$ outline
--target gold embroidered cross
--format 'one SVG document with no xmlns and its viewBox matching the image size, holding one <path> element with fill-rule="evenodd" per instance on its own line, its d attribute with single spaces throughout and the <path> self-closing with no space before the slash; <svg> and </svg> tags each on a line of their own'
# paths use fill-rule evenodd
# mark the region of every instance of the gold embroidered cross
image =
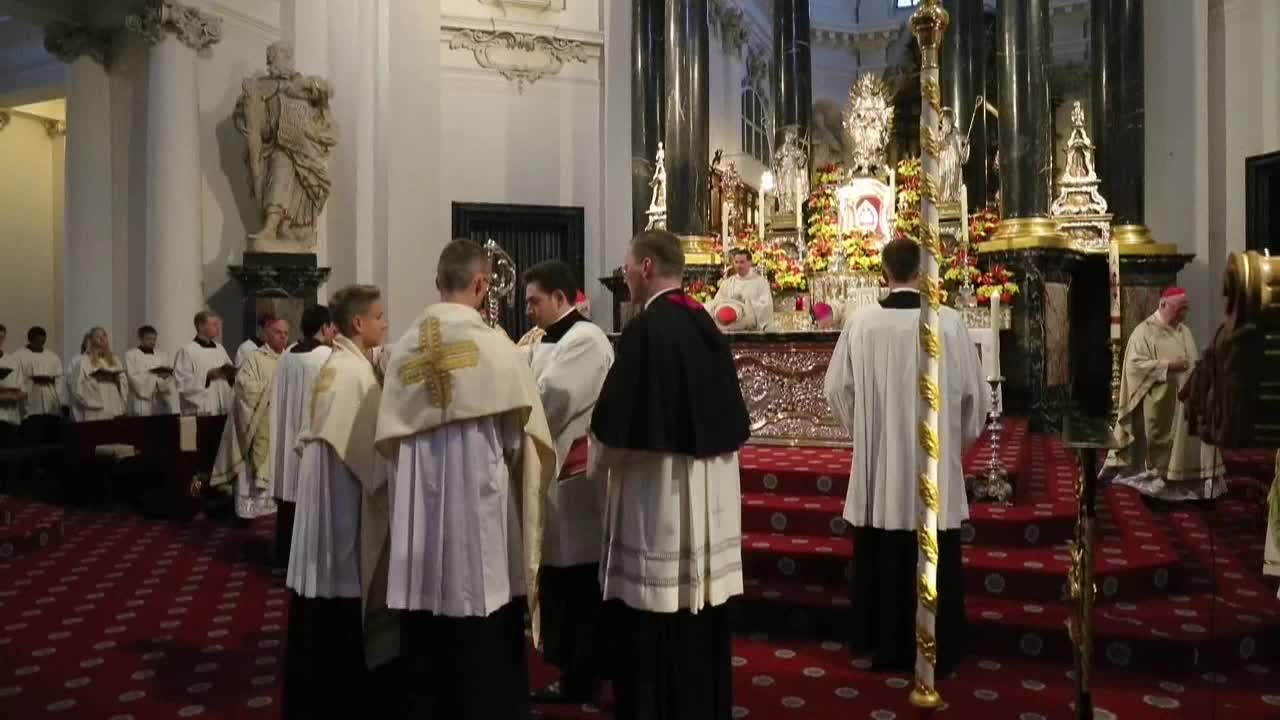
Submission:
<svg viewBox="0 0 1280 720">
<path fill-rule="evenodd" d="M 313 431 L 317 404 L 317 400 L 320 395 L 331 390 L 336 378 L 336 372 L 333 367 L 325 366 L 321 370 L 314 383 L 310 400 L 310 404 L 309 415 Z"/>
<path fill-rule="evenodd" d="M 439 319 L 429 318 L 419 326 L 419 341 L 416 353 L 400 368 L 399 377 L 402 383 L 407 386 L 420 382 L 424 385 L 431 406 L 447 409 L 451 399 L 450 373 L 455 370 L 477 366 L 479 362 L 479 349 L 475 342 L 470 340 L 446 344 L 442 342 Z"/>
</svg>

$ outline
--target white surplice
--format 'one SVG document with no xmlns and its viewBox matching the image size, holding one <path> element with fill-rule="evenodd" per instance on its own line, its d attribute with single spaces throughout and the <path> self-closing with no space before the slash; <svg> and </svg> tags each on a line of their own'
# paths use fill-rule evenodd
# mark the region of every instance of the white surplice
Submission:
<svg viewBox="0 0 1280 720">
<path fill-rule="evenodd" d="M 918 430 L 919 340 L 919 309 L 889 309 L 874 305 L 857 309 L 847 320 L 831 359 L 824 388 L 835 418 L 848 430 L 853 442 L 853 460 L 843 516 L 853 526 L 892 530 L 917 529 L 917 484 L 921 455 Z M 958 313 L 944 306 L 940 310 L 942 343 L 939 486 L 941 508 L 938 520 L 938 530 L 956 530 L 968 516 L 962 454 L 979 438 L 990 406 L 977 352 Z"/>
<path fill-rule="evenodd" d="M 46 415 L 61 417 L 65 393 L 63 381 L 63 367 L 60 358 L 49 350 L 34 352 L 27 347 L 13 353 L 13 362 L 22 371 L 24 387 L 27 397 L 23 404 L 23 416 Z M 36 378 L 53 378 L 52 383 L 44 382 L 36 382 Z"/>
<path fill-rule="evenodd" d="M 573 444 L 589 435 L 592 412 L 613 359 L 612 346 L 602 330 L 590 322 L 578 321 L 556 342 L 536 342 L 531 347 L 531 365 L 556 449 L 558 477 Z M 549 489 L 545 507 L 543 563 L 548 566 L 563 567 L 598 562 L 600 558 L 605 494 L 602 478 L 582 473 L 560 478 Z"/>
<path fill-rule="evenodd" d="M 299 467 L 302 479 L 295 495 L 297 507 L 285 584 L 304 598 L 361 598 L 360 548 L 359 543 L 362 487 L 359 481 L 336 454 L 331 446 L 324 442 L 307 442 L 300 449 Z"/>
<path fill-rule="evenodd" d="M 242 368 L 248 359 L 250 354 L 258 350 L 262 345 L 253 338 L 244 341 L 238 346 L 235 357 L 235 367 L 238 369 Z"/>
<path fill-rule="evenodd" d="M 206 347 L 193 340 L 182 347 L 177 353 L 174 359 L 175 376 L 180 398 L 180 407 L 182 415 L 223 415 L 228 413 L 233 401 L 231 384 L 223 379 L 207 380 L 209 370 L 231 364 L 230 358 L 221 344 L 213 343 L 212 347 Z"/>
<path fill-rule="evenodd" d="M 5 354 L 0 357 L 0 369 L 6 369 L 10 371 L 8 375 L 0 379 L 0 389 L 11 390 L 24 390 L 24 376 L 18 363 L 12 354 Z M 16 427 L 21 425 L 22 419 L 21 402 L 16 400 L 0 400 L 0 423 L 11 425 Z"/>
<path fill-rule="evenodd" d="M 604 600 L 619 599 L 632 608 L 653 612 L 668 613 L 685 610 L 695 613 L 707 606 L 717 606 L 743 591 L 740 476 L 737 452 L 705 459 L 684 455 L 607 448 L 593 438 L 589 475 L 608 473 L 605 537 L 600 577 Z"/>
<path fill-rule="evenodd" d="M 176 378 L 173 374 L 163 375 L 156 373 L 157 369 L 166 368 L 172 371 L 174 366 L 167 353 L 158 350 L 148 353 L 139 348 L 131 348 L 125 355 L 125 365 L 129 389 L 129 414 L 136 416 L 169 415 L 179 414 L 179 401 Z"/>
<path fill-rule="evenodd" d="M 297 440 L 310 410 L 312 388 L 316 378 L 332 351 L 329 346 L 321 345 L 307 352 L 286 351 L 281 357 L 276 372 L 271 410 L 271 445 L 272 467 L 271 480 L 273 497 L 288 502 L 296 502 L 300 465 L 300 456 L 297 450 Z"/>
<path fill-rule="evenodd" d="M 393 509 L 388 590 L 388 607 L 454 617 L 485 617 L 526 592 L 518 489 L 512 478 L 522 440 L 521 427 L 511 413 L 448 424 L 401 440 L 390 471 L 389 493 Z"/>
<path fill-rule="evenodd" d="M 707 304 L 707 309 L 715 319 L 718 307 L 726 305 L 733 308 L 738 314 L 738 320 L 724 327 L 725 330 L 764 330 L 773 321 L 773 300 L 768 280 L 753 270 L 745 278 L 735 274 L 722 279 L 713 300 Z"/>
<path fill-rule="evenodd" d="M 96 360 L 85 354 L 77 367 L 76 374 L 68 378 L 68 386 L 71 399 L 71 412 L 72 420 L 78 422 L 111 419 L 125 415 L 127 410 L 125 400 L 127 385 L 124 368 L 117 358 L 112 362 Z M 93 373 L 103 370 L 113 373 L 113 379 L 100 379 Z"/>
</svg>

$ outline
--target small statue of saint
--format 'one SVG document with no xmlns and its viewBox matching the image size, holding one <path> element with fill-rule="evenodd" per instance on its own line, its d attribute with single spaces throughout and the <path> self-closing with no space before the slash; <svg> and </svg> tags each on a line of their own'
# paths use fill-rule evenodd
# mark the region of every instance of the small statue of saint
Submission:
<svg viewBox="0 0 1280 720">
<path fill-rule="evenodd" d="M 1075 101 L 1071 114 L 1072 130 L 1067 142 L 1066 157 L 1066 165 L 1063 178 L 1064 183 L 1072 180 L 1083 181 L 1096 181 L 1093 158 L 1094 152 L 1094 145 L 1088 137 L 1085 128 L 1085 117 L 1080 101 Z"/>
<path fill-rule="evenodd" d="M 786 128 L 784 132 L 784 141 L 774 155 L 775 174 L 777 178 L 776 191 L 779 212 L 792 213 L 807 200 L 809 190 L 808 167 L 808 156 L 799 137 L 798 128 Z"/>
<path fill-rule="evenodd" d="M 335 125 L 330 103 L 334 91 L 325 79 L 315 76 L 304 76 L 294 69 L 292 48 L 286 43 L 276 41 L 267 48 L 267 71 L 244 79 L 234 114 L 234 124 L 246 141 L 246 162 L 250 179 L 250 193 L 261 211 L 261 227 L 250 235 L 250 250 L 260 252 L 307 252 L 314 249 L 318 219 L 330 194 L 331 180 L 326 167 L 328 157 L 336 142 Z"/>
<path fill-rule="evenodd" d="M 968 159 L 970 148 L 968 138 L 958 132 L 955 121 L 955 115 L 951 108 L 944 108 L 940 114 L 941 124 L 940 185 L 940 203 L 958 203 L 963 185 L 963 168 Z"/>
<path fill-rule="evenodd" d="M 665 152 L 663 143 L 659 142 L 655 160 L 655 172 L 649 184 L 653 189 L 649 211 L 651 213 L 659 211 L 665 213 L 666 207 L 666 185 Z"/>
</svg>

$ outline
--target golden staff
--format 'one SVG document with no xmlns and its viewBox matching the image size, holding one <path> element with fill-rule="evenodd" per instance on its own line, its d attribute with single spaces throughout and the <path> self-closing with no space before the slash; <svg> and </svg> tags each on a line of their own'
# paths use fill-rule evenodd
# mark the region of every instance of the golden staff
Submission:
<svg viewBox="0 0 1280 720">
<path fill-rule="evenodd" d="M 938 216 L 935 194 L 939 192 L 939 157 L 941 145 L 940 115 L 941 111 L 938 58 L 944 32 L 949 22 L 948 13 L 939 6 L 939 0 L 923 0 L 911 18 L 910 25 L 921 51 L 921 97 L 920 136 L 922 180 L 921 186 L 922 262 L 920 285 L 922 299 L 919 324 L 920 348 L 919 425 L 922 465 L 918 480 L 918 562 L 915 683 L 909 699 L 914 706 L 933 709 L 940 706 L 941 699 L 935 687 L 937 652 L 936 634 L 939 494 L 938 473 L 940 451 L 939 418 L 941 392 L 940 371 L 942 344 L 939 309 L 942 293 L 939 272 L 941 257 Z"/>
</svg>

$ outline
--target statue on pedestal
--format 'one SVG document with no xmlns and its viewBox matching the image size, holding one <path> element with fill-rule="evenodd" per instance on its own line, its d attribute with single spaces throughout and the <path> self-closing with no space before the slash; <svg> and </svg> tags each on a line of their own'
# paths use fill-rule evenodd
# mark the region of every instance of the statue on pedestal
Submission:
<svg viewBox="0 0 1280 720">
<path fill-rule="evenodd" d="M 872 175 L 883 169 L 887 160 L 886 153 L 890 142 L 894 118 L 894 111 L 889 90 L 878 76 L 869 73 L 861 76 L 850 92 L 850 108 L 844 123 L 852 145 L 852 170 L 855 174 Z"/>
<path fill-rule="evenodd" d="M 777 180 L 776 196 L 778 200 L 778 213 L 792 213 L 807 200 L 809 191 L 808 172 L 808 155 L 796 128 L 786 128 L 784 132 L 784 141 L 774 155 L 774 173 Z"/>
<path fill-rule="evenodd" d="M 1099 192 L 1100 182 L 1095 169 L 1095 147 L 1085 129 L 1085 115 L 1080 102 L 1076 101 L 1073 106 L 1071 116 L 1072 130 L 1066 144 L 1066 160 L 1059 184 L 1059 194 L 1050 208 L 1053 216 L 1076 215 L 1104 215 L 1109 205 Z"/>
<path fill-rule="evenodd" d="M 653 189 L 650 206 L 647 212 L 649 219 L 646 229 L 666 229 L 666 185 L 665 152 L 664 145 L 660 141 L 655 158 L 655 170 L 650 185 Z"/>
<path fill-rule="evenodd" d="M 316 242 L 316 224 L 330 193 L 331 181 L 325 164 L 336 141 L 335 125 L 330 103 L 334 91 L 325 79 L 315 76 L 304 76 L 294 69 L 292 48 L 287 43 L 275 42 L 267 48 L 267 71 L 244 79 L 234 114 L 235 127 L 246 139 L 246 163 L 250 179 L 250 191 L 262 214 L 262 226 L 249 236 L 249 252 L 310 253 Z"/>
<path fill-rule="evenodd" d="M 959 134 L 953 110 L 945 107 L 940 114 L 941 124 L 940 171 L 940 204 L 958 203 L 963 186 L 963 166 L 968 160 L 970 145 L 968 138 Z"/>
</svg>

